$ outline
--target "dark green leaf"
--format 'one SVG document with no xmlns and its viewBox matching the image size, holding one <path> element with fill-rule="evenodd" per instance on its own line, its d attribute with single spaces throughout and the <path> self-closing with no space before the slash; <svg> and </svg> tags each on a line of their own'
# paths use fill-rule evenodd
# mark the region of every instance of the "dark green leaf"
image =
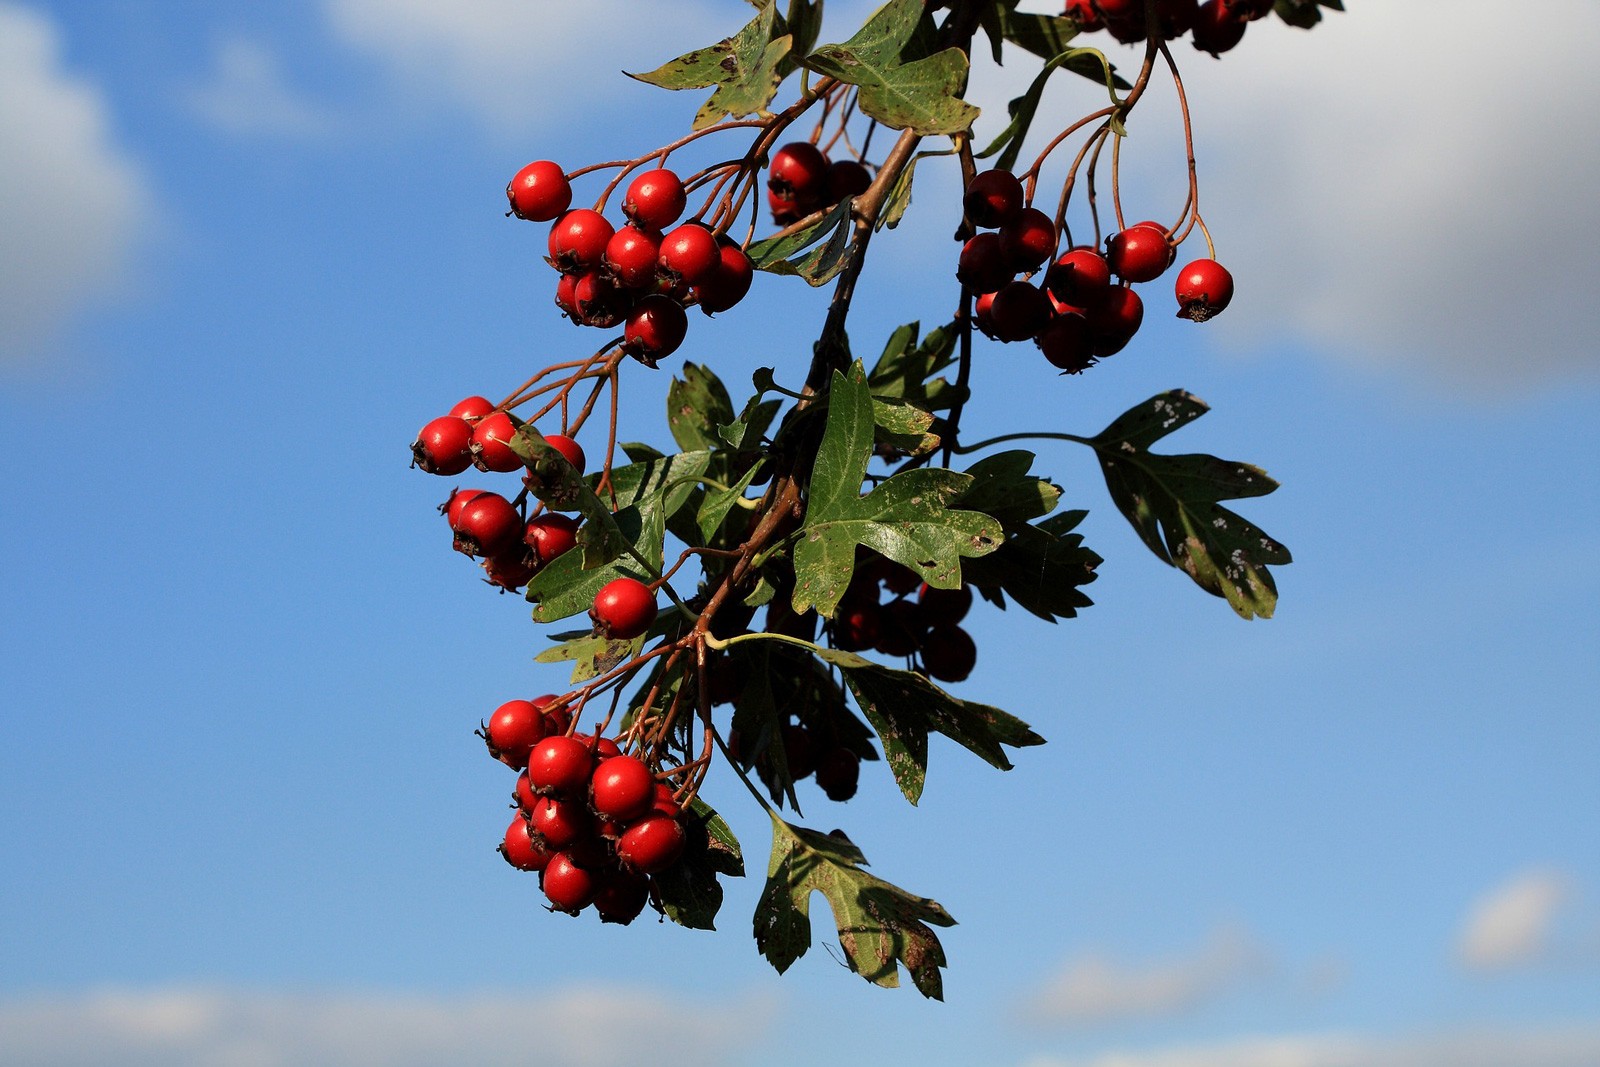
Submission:
<svg viewBox="0 0 1600 1067">
<path fill-rule="evenodd" d="M 964 472 L 973 478 L 972 485 L 954 502 L 960 507 L 985 513 L 997 519 L 1009 530 L 1054 511 L 1061 494 L 1060 488 L 1048 481 L 1028 474 L 1035 454 L 1024 450 L 1013 450 L 986 456 Z"/>
<path fill-rule="evenodd" d="M 1202 455 L 1160 455 L 1147 451 L 1150 444 L 1208 411 L 1205 403 L 1180 390 L 1158 395 L 1124 414 L 1089 443 L 1095 448 L 1113 501 L 1159 559 L 1185 571 L 1202 588 L 1225 599 L 1242 618 L 1271 617 L 1277 600 L 1276 587 L 1267 565 L 1291 563 L 1290 551 L 1218 501 L 1264 495 L 1276 489 L 1278 484 L 1257 467 Z"/>
<path fill-rule="evenodd" d="M 739 843 L 723 819 L 697 796 L 685 816 L 686 844 L 683 856 L 670 868 L 652 876 L 652 884 L 664 911 L 669 919 L 688 928 L 711 930 L 723 899 L 723 893 L 717 874 L 741 877 L 745 874 Z"/>
<path fill-rule="evenodd" d="M 735 450 L 746 451 L 758 448 L 765 432 L 783 402 L 777 399 L 763 400 L 759 393 L 748 401 L 737 419 L 719 428 L 719 437 Z"/>
<path fill-rule="evenodd" d="M 638 80 L 674 90 L 716 87 L 711 97 L 699 111 L 693 127 L 700 130 L 728 114 L 740 116 L 763 110 L 773 97 L 779 82 L 778 68 L 787 57 L 793 40 L 785 35 L 775 35 L 777 16 L 773 0 L 760 4 L 757 16 L 734 36 L 683 55 L 650 72 L 628 75 Z"/>
<path fill-rule="evenodd" d="M 735 419 L 732 402 L 725 386 L 708 367 L 686 362 L 681 379 L 675 377 L 669 387 L 667 397 L 668 423 L 675 441 L 684 450 L 716 449 L 723 446 L 717 428 Z"/>
<path fill-rule="evenodd" d="M 933 329 L 918 345 L 918 323 L 912 323 L 900 327 L 893 333 L 868 377 L 868 384 L 873 396 L 884 399 L 902 398 L 930 410 L 948 408 L 953 404 L 959 391 L 944 379 L 933 376 L 955 363 L 959 332 L 954 323 Z"/>
<path fill-rule="evenodd" d="M 774 658 L 767 642 L 755 642 L 756 647 L 745 653 L 745 683 L 736 702 L 730 728 L 739 735 L 739 754 L 746 767 L 756 765 L 774 803 L 782 806 L 785 801 L 796 811 L 800 810 L 788 764 L 781 727 L 788 721 L 788 705 L 780 709 L 775 685 Z"/>
<path fill-rule="evenodd" d="M 1082 545 L 1082 536 L 1071 531 L 1085 513 L 1074 510 L 1050 517 L 1037 525 L 1018 528 L 995 553 L 964 563 L 964 577 L 985 595 L 1003 604 L 1002 594 L 1007 594 L 1027 611 L 1048 621 L 1073 616 L 1093 603 L 1078 587 L 1093 581 L 1102 557 Z"/>
<path fill-rule="evenodd" d="M 835 277 L 845 266 L 852 231 L 850 201 L 846 200 L 836 205 L 817 222 L 794 233 L 753 243 L 747 250 L 753 265 L 758 269 L 781 275 L 800 276 L 813 286 L 820 286 Z M 825 240 L 803 256 L 794 254 L 820 241 L 825 236 Z"/>
<path fill-rule="evenodd" d="M 1069 18 L 1039 14 L 1022 13 L 1000 8 L 1001 31 L 1005 39 L 1045 60 L 1051 60 L 1062 54 L 1079 31 L 1076 22 Z"/>
<path fill-rule="evenodd" d="M 978 158 L 986 158 L 998 152 L 1002 153 L 994 166 L 1008 170 L 1014 168 L 1039 105 L 1046 84 L 1055 70 L 1065 68 L 1106 85 L 1113 104 L 1119 103 L 1115 88 L 1129 88 L 1117 75 L 1102 52 L 1092 48 L 1069 49 L 1048 59 L 1023 95 L 1012 100 L 1008 105 L 1011 121 L 986 149 L 978 154 Z M 1113 127 L 1120 127 L 1120 123 L 1113 122 Z"/>
<path fill-rule="evenodd" d="M 754 915 L 754 931 L 758 949 L 781 974 L 810 948 L 809 902 L 812 892 L 821 892 L 831 908 L 847 966 L 870 982 L 887 988 L 899 985 L 898 966 L 904 965 L 916 987 L 927 998 L 942 999 L 942 968 L 946 963 L 942 947 L 929 925 L 949 927 L 955 922 L 938 902 L 913 895 L 862 870 L 866 857 L 840 832 L 825 834 L 789 824 L 773 815 L 773 847 L 766 884 Z"/>
<path fill-rule="evenodd" d="M 1017 748 L 1043 744 L 1044 740 L 1023 721 L 998 708 L 956 698 L 917 672 L 893 669 L 848 652 L 824 650 L 818 654 L 839 669 L 863 713 L 879 735 L 888 762 L 904 795 L 914 804 L 919 800 L 925 781 L 929 731 L 945 734 L 998 769 L 1007 770 L 1012 767 L 1002 746 Z"/>
<path fill-rule="evenodd" d="M 696 517 L 699 530 L 705 543 L 710 543 L 730 512 L 748 489 L 761 467 L 761 462 L 756 462 L 741 479 L 727 490 L 707 489 L 702 498 Z"/>
<path fill-rule="evenodd" d="M 638 654 L 644 641 L 643 636 L 629 640 L 612 639 L 593 634 L 583 634 L 566 640 L 545 650 L 535 657 L 535 662 L 547 664 L 570 661 L 575 663 L 570 683 L 575 686 L 594 678 Z"/>
</svg>

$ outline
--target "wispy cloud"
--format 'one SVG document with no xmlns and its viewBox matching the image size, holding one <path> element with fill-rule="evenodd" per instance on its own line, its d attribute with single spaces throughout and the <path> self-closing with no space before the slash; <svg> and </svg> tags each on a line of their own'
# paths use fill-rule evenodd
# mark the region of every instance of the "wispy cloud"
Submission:
<svg viewBox="0 0 1600 1067">
<path fill-rule="evenodd" d="M 115 141 L 105 97 L 100 88 L 64 68 L 58 28 L 48 17 L 16 4 L 0 2 L 0 235 L 0 364 L 36 356 L 61 326 L 85 305 L 114 291 L 124 279 L 138 239 L 149 227 L 154 201 L 142 170 Z"/>
<path fill-rule="evenodd" d="M 608 988 L 567 988 L 452 996 L 341 992 L 318 994 L 230 990 L 111 991 L 0 1001 L 0 1064 L 39 1067 L 248 1067 L 433 1067 L 444 1064 L 498 1067 L 535 1063 L 576 1067 L 613 1067 L 641 1063 L 670 1067 L 712 1067 L 743 1062 L 745 1051 L 765 1032 L 776 1006 L 756 996 L 732 1002 L 700 1003 L 651 991 Z"/>
<path fill-rule="evenodd" d="M 321 105 L 290 87 L 275 55 L 262 44 L 236 37 L 220 41 L 215 50 L 213 66 L 205 81 L 191 89 L 186 98 L 193 112 L 207 123 L 230 134 L 302 137 L 322 135 L 332 130 L 336 123 Z"/>
<path fill-rule="evenodd" d="M 1553 937 L 1558 921 L 1574 899 L 1572 882 L 1564 873 L 1551 869 L 1527 870 L 1484 893 L 1468 910 L 1457 944 L 1457 958 L 1470 969 L 1495 970 L 1545 962 L 1563 951 Z"/>
<path fill-rule="evenodd" d="M 1600 1061 L 1600 1025 L 1584 1025 L 1523 1030 L 1483 1029 L 1428 1036 L 1395 1038 L 1349 1034 L 1327 1034 L 1245 1038 L 1226 1042 L 1178 1046 L 1142 1051 L 1112 1051 L 1084 1058 L 1039 1057 L 1026 1061 L 1023 1067 L 1591 1067 Z"/>
</svg>

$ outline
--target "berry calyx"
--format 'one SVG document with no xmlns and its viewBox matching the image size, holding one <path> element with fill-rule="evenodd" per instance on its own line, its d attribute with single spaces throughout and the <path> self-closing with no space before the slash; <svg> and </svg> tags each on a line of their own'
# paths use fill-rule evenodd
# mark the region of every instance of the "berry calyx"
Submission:
<svg viewBox="0 0 1600 1067">
<path fill-rule="evenodd" d="M 688 324 L 686 314 L 681 304 L 666 295 L 652 294 L 643 298 L 627 316 L 622 348 L 648 365 L 654 366 L 656 361 L 676 350 L 685 338 Z"/>
<path fill-rule="evenodd" d="M 624 823 L 633 821 L 651 811 L 656 793 L 654 775 L 643 761 L 634 756 L 618 755 L 601 761 L 595 769 L 591 784 L 591 804 L 596 814 L 602 818 Z"/>
<path fill-rule="evenodd" d="M 656 618 L 657 608 L 654 595 L 648 587 L 632 577 L 620 577 L 608 583 L 597 593 L 590 614 L 600 635 L 623 640 L 630 640 L 644 634 Z"/>
<path fill-rule="evenodd" d="M 539 222 L 550 221 L 561 215 L 570 205 L 572 192 L 569 182 L 559 165 L 549 160 L 540 160 L 527 164 L 513 177 L 506 190 L 511 212 L 519 218 Z"/>
<path fill-rule="evenodd" d="M 1185 266 L 1179 273 L 1175 283 L 1175 294 L 1179 305 L 1178 316 L 1197 322 L 1205 322 L 1225 309 L 1231 301 L 1234 289 L 1231 273 L 1214 260 L 1207 258 L 1193 261 Z"/>
<path fill-rule="evenodd" d="M 520 469 L 524 466 L 522 459 L 511 449 L 510 443 L 516 434 L 516 426 L 509 414 L 503 411 L 497 411 L 480 419 L 473 429 L 471 450 L 475 466 L 486 472 L 508 472 Z"/>
<path fill-rule="evenodd" d="M 624 868 L 643 874 L 656 874 L 670 867 L 682 854 L 686 841 L 684 829 L 677 819 L 653 812 L 628 827 L 617 842 L 617 855 Z"/>
<path fill-rule="evenodd" d="M 474 430 L 462 417 L 447 415 L 431 420 L 422 428 L 412 446 L 413 464 L 427 473 L 448 476 L 462 473 L 471 463 L 470 447 Z"/>
<path fill-rule="evenodd" d="M 973 225 L 982 229 L 995 229 L 1017 218 L 1023 207 L 1023 191 L 1021 183 L 1010 171 L 992 169 L 977 174 L 968 185 L 964 193 L 963 204 L 966 215 Z"/>
<path fill-rule="evenodd" d="M 686 204 L 686 193 L 680 178 L 671 170 L 663 168 L 641 173 L 629 186 L 622 204 L 622 213 L 639 228 L 661 230 L 675 222 L 681 216 Z"/>
</svg>

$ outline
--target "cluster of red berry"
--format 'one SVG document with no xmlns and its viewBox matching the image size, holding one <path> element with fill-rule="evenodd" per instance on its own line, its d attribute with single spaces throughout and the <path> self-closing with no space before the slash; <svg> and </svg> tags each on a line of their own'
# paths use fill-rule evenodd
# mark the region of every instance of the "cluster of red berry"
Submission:
<svg viewBox="0 0 1600 1067">
<path fill-rule="evenodd" d="M 618 229 L 598 209 L 571 208 L 571 184 L 558 164 L 544 159 L 524 166 L 506 187 L 511 213 L 522 219 L 551 223 L 547 260 L 560 274 L 554 301 L 577 324 L 609 329 L 621 324 L 624 330 L 623 349 L 651 367 L 678 348 L 687 332 L 686 306 L 697 305 L 707 314 L 730 309 L 746 295 L 753 279 L 753 265 L 737 243 L 694 218 L 669 230 L 685 211 L 687 193 L 683 181 L 671 169 L 659 168 L 640 173 L 628 186 L 620 209 L 628 221 Z"/>
<path fill-rule="evenodd" d="M 1009 171 L 994 169 L 977 174 L 965 190 L 964 206 L 968 220 L 981 231 L 966 241 L 958 258 L 957 278 L 978 296 L 974 306 L 974 321 L 987 336 L 1007 343 L 1032 339 L 1050 363 L 1067 373 L 1080 373 L 1101 358 L 1120 352 L 1137 332 L 1143 320 L 1144 304 L 1130 284 L 1156 279 L 1174 263 L 1177 249 L 1168 231 L 1156 221 L 1139 222 L 1110 236 L 1104 254 L 1089 246 L 1073 247 L 1052 262 L 1059 241 L 1054 221 L 1040 209 L 1025 205 L 1022 183 Z M 1202 322 L 1223 310 L 1232 298 L 1233 281 L 1226 269 L 1212 259 L 1200 259 L 1182 269 L 1175 287 L 1180 316 Z M 1017 275 L 1030 277 L 1048 262 L 1041 286 Z M 1124 284 L 1111 284 L 1115 274 Z"/>
<path fill-rule="evenodd" d="M 1248 23 L 1263 18 L 1273 10 L 1275 0 L 1155 0 L 1159 31 L 1165 39 L 1174 39 L 1190 33 L 1196 48 L 1216 56 L 1233 48 L 1241 41 Z M 1144 0 L 1066 0 L 1063 15 L 1075 21 L 1084 33 L 1105 29 L 1120 43 L 1143 42 L 1148 35 Z"/>
<path fill-rule="evenodd" d="M 771 155 L 767 181 L 767 199 L 774 223 L 780 226 L 789 225 L 823 208 L 864 193 L 871 185 L 872 175 L 862 163 L 852 159 L 832 161 L 815 145 L 809 142 L 796 142 L 785 145 Z"/>
<path fill-rule="evenodd" d="M 553 909 L 577 915 L 592 904 L 602 921 L 628 924 L 641 913 L 650 895 L 650 878 L 670 868 L 682 854 L 687 839 L 674 789 L 657 779 L 643 759 L 623 753 L 615 739 L 572 732 L 572 721 L 565 709 L 550 707 L 557 697 L 549 695 L 530 700 L 512 700 L 500 706 L 480 730 L 494 758 L 520 771 L 513 794 L 516 811 L 498 851 L 517 869 L 540 872 L 541 886 Z"/>
<path fill-rule="evenodd" d="M 841 601 L 831 629 L 833 646 L 845 651 L 874 650 L 886 655 L 915 658 L 918 670 L 939 681 L 956 682 L 966 680 L 975 665 L 977 649 L 971 636 L 959 626 L 974 601 L 970 585 L 954 589 L 934 589 L 925 583 L 909 568 L 875 554 L 859 566 Z"/>
</svg>

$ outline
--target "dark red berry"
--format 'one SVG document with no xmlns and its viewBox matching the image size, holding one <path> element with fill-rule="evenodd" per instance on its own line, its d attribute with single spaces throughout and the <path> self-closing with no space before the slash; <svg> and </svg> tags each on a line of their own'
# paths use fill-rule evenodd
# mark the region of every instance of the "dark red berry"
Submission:
<svg viewBox="0 0 1600 1067">
<path fill-rule="evenodd" d="M 578 798 L 556 795 L 539 795 L 528 810 L 527 817 L 531 831 L 551 850 L 568 849 L 594 832 L 593 820 L 586 806 Z M 530 773 L 530 783 L 535 782 L 535 776 Z"/>
<path fill-rule="evenodd" d="M 1014 219 L 1004 225 L 999 232 L 1001 248 L 1011 269 L 1015 272 L 1030 272 L 1044 264 L 1054 253 L 1057 243 L 1057 233 L 1052 219 L 1039 209 L 1029 207 L 1023 209 Z"/>
<path fill-rule="evenodd" d="M 1127 286 L 1112 286 L 1103 299 L 1090 309 L 1087 317 L 1090 329 L 1091 346 L 1094 356 L 1104 357 L 1117 353 L 1132 339 L 1142 322 L 1143 304 L 1137 293 Z"/>
<path fill-rule="evenodd" d="M 1275 4 L 1275 0 L 1220 0 L 1221 5 L 1230 17 L 1243 21 L 1254 21 L 1265 17 L 1273 11 Z"/>
<path fill-rule="evenodd" d="M 630 225 L 617 230 L 608 242 L 604 255 L 604 266 L 614 283 L 624 288 L 641 289 L 650 287 L 655 281 L 658 257 L 660 253 L 660 235 L 652 231 L 642 231 Z"/>
<path fill-rule="evenodd" d="M 588 745 L 576 738 L 561 733 L 546 736 L 534 746 L 529 755 L 528 770 L 530 785 L 540 794 L 550 793 L 580 795 L 588 784 L 595 761 Z"/>
<path fill-rule="evenodd" d="M 535 565 L 541 567 L 574 547 L 579 524 L 577 519 L 557 513 L 548 512 L 531 519 L 526 525 L 524 531 L 524 542 L 532 551 Z"/>
<path fill-rule="evenodd" d="M 992 339 L 997 339 L 993 319 L 992 310 L 995 292 L 982 293 L 975 299 L 973 307 L 973 315 L 974 323 L 983 334 Z"/>
<path fill-rule="evenodd" d="M 830 163 L 827 175 L 827 202 L 834 203 L 857 196 L 867 191 L 872 182 L 872 175 L 864 165 L 854 160 L 840 160 Z"/>
<path fill-rule="evenodd" d="M 651 813 L 628 827 L 617 842 L 617 856 L 625 868 L 644 874 L 656 874 L 673 865 L 682 853 L 686 840 L 682 825 L 676 819 L 657 813 Z"/>
<path fill-rule="evenodd" d="M 473 430 L 471 450 L 474 458 L 474 465 L 483 471 L 506 472 L 521 469 L 524 465 L 522 459 L 510 448 L 510 442 L 515 438 L 517 428 L 510 415 L 503 411 L 497 411 L 480 419 Z"/>
<path fill-rule="evenodd" d="M 860 651 L 873 647 L 877 641 L 881 630 L 880 610 L 875 600 L 870 603 L 842 603 L 833 624 L 833 643 L 836 648 L 845 651 Z"/>
<path fill-rule="evenodd" d="M 641 229 L 661 230 L 675 222 L 685 209 L 686 197 L 684 186 L 675 172 L 663 168 L 645 172 L 636 177 L 629 186 L 622 204 L 622 213 Z"/>
<path fill-rule="evenodd" d="M 1020 181 L 1009 171 L 992 169 L 976 175 L 966 188 L 963 200 L 964 212 L 973 225 L 983 229 L 992 229 L 1002 226 L 1016 218 L 1023 208 L 1023 190 Z"/>
<path fill-rule="evenodd" d="M 614 738 L 601 736 L 597 738 L 593 735 L 588 733 L 577 733 L 572 736 L 587 746 L 597 763 L 604 760 L 617 757 L 623 754 L 620 747 Z"/>
<path fill-rule="evenodd" d="M 960 626 L 933 627 L 923 639 L 922 652 L 923 666 L 931 677 L 940 681 L 959 682 L 967 679 L 975 665 L 977 650 L 971 638 Z"/>
<path fill-rule="evenodd" d="M 823 153 L 814 145 L 807 142 L 793 142 L 780 148 L 771 156 L 768 180 L 769 189 L 783 199 L 798 202 L 812 201 L 819 202 L 827 195 L 829 163 Z"/>
<path fill-rule="evenodd" d="M 526 768 L 529 752 L 545 736 L 546 722 L 541 707 L 532 701 L 517 699 L 501 704 L 489 718 L 483 729 L 484 738 L 493 757 L 515 768 Z"/>
<path fill-rule="evenodd" d="M 830 800 L 841 802 L 851 799 L 857 791 L 860 769 L 860 758 L 854 751 L 841 747 L 836 747 L 824 753 L 818 762 L 815 774 L 816 783 Z"/>
<path fill-rule="evenodd" d="M 1004 250 L 1000 235 L 990 232 L 976 234 L 966 241 L 959 256 L 956 274 L 958 279 L 969 289 L 977 293 L 995 292 L 1012 280 L 1016 272 Z"/>
<path fill-rule="evenodd" d="M 454 548 L 471 556 L 493 556 L 516 541 L 522 527 L 521 517 L 514 506 L 501 495 L 489 492 L 479 492 L 462 505 L 452 526 L 455 533 Z"/>
<path fill-rule="evenodd" d="M 787 771 L 792 780 L 801 780 L 812 774 L 815 768 L 816 752 L 809 731 L 801 724 L 784 724 L 780 731 L 782 738 Z"/>
<path fill-rule="evenodd" d="M 541 885 L 545 894 L 555 909 L 575 914 L 580 912 L 592 902 L 597 891 L 595 876 L 577 864 L 571 855 L 564 852 L 555 852 L 550 858 L 542 874 Z"/>
<path fill-rule="evenodd" d="M 513 544 L 484 560 L 482 564 L 485 574 L 485 580 L 505 591 L 515 592 L 521 590 L 539 569 L 525 545 Z"/>
<path fill-rule="evenodd" d="M 494 409 L 494 404 L 487 398 L 480 396 L 471 396 L 460 401 L 450 409 L 449 414 L 466 420 L 470 423 L 491 413 Z"/>
<path fill-rule="evenodd" d="M 680 346 L 687 332 L 687 317 L 682 305 L 667 296 L 652 294 L 641 299 L 627 317 L 624 333 L 623 349 L 652 366 L 662 357 L 669 355 Z"/>
<path fill-rule="evenodd" d="M 597 270 L 592 270 L 579 276 L 573 290 L 575 310 L 574 320 L 581 325 L 609 329 L 619 323 L 631 308 L 635 293 L 619 288 L 609 277 Z"/>
<path fill-rule="evenodd" d="M 645 633 L 656 618 L 657 612 L 655 596 L 647 586 L 632 577 L 620 577 L 608 583 L 597 593 L 590 613 L 596 628 L 602 635 L 628 641 Z"/>
<path fill-rule="evenodd" d="M 518 218 L 540 222 L 554 220 L 570 206 L 572 192 L 569 182 L 560 166 L 552 161 L 540 160 L 528 164 L 513 177 L 506 190 L 511 210 Z"/>
<path fill-rule="evenodd" d="M 577 317 L 576 302 L 576 287 L 578 279 L 576 275 L 564 274 L 558 278 L 554 301 L 563 314 L 576 321 Z"/>
<path fill-rule="evenodd" d="M 1111 271 L 1128 282 L 1146 282 L 1158 277 L 1170 264 L 1171 253 L 1167 233 L 1157 225 L 1140 223 L 1112 235 L 1108 240 L 1106 257 Z"/>
<path fill-rule="evenodd" d="M 774 224 L 781 226 L 787 226 L 798 221 L 815 210 L 818 205 L 809 203 L 803 203 L 781 196 L 776 190 L 768 189 L 767 200 Z"/>
<path fill-rule="evenodd" d="M 603 922 L 627 925 L 642 912 L 648 899 L 649 881 L 645 876 L 616 870 L 603 870 L 600 875 L 598 888 L 593 899 L 593 906 Z"/>
<path fill-rule="evenodd" d="M 599 269 L 607 246 L 614 233 L 612 224 L 596 211 L 581 208 L 568 211 L 557 219 L 550 230 L 548 246 L 551 263 L 562 273 L 583 273 Z"/>
<path fill-rule="evenodd" d="M 655 779 L 649 768 L 642 760 L 630 755 L 618 755 L 601 761 L 595 769 L 591 784 L 591 803 L 594 810 L 601 818 L 627 823 L 642 816 L 651 809 L 655 798 Z"/>
<path fill-rule="evenodd" d="M 447 523 L 453 531 L 457 528 L 462 511 L 471 500 L 487 491 L 479 489 L 458 489 L 452 490 L 445 503 L 439 509 L 447 518 Z"/>
<path fill-rule="evenodd" d="M 1178 316 L 1197 322 L 1207 321 L 1226 308 L 1232 299 L 1234 287 L 1231 273 L 1214 260 L 1207 258 L 1192 261 L 1179 272 L 1175 285 L 1175 292 L 1179 307 Z"/>
<path fill-rule="evenodd" d="M 911 656 L 920 646 L 921 635 L 926 631 L 927 627 L 920 610 L 915 602 L 907 600 L 895 600 L 883 606 L 880 632 L 874 648 L 885 655 L 898 656 Z"/>
<path fill-rule="evenodd" d="M 448 476 L 462 473 L 471 463 L 470 447 L 473 431 L 471 426 L 462 418 L 450 414 L 432 420 L 423 427 L 412 446 L 414 464 L 428 473 Z"/>
<path fill-rule="evenodd" d="M 720 250 L 716 238 L 709 229 L 699 223 L 691 222 L 675 228 L 662 239 L 657 264 L 659 270 L 670 278 L 690 286 L 699 285 L 711 279 L 721 265 Z"/>
<path fill-rule="evenodd" d="M 1080 373 L 1095 363 L 1088 321 L 1083 314 L 1071 310 L 1057 313 L 1046 327 L 1035 336 L 1035 342 L 1047 360 L 1054 366 L 1068 373 Z"/>
<path fill-rule="evenodd" d="M 936 589 L 924 583 L 919 592 L 918 604 L 924 620 L 929 627 L 952 625 L 962 620 L 970 609 L 973 602 L 973 594 L 970 587 L 964 585 L 955 589 Z"/>
<path fill-rule="evenodd" d="M 1066 0 L 1063 15 L 1077 23 L 1080 32 L 1095 32 L 1104 26 L 1098 11 L 1093 7 L 1093 0 Z"/>
<path fill-rule="evenodd" d="M 1193 47 L 1216 57 L 1239 44 L 1246 30 L 1247 19 L 1239 16 L 1236 8 L 1225 7 L 1219 0 L 1207 0 L 1199 8 L 1195 16 L 1192 28 Z"/>
<path fill-rule="evenodd" d="M 509 864 L 518 869 L 526 871 L 542 871 L 550 860 L 550 855 L 541 844 L 532 837 L 527 821 L 519 811 L 512 819 L 504 834 L 503 841 L 498 850 Z"/>
<path fill-rule="evenodd" d="M 1157 13 L 1162 36 L 1169 40 L 1179 37 L 1189 32 L 1197 13 L 1198 0 L 1157 0 Z"/>
<path fill-rule="evenodd" d="M 1062 303 L 1076 308 L 1086 308 L 1103 295 L 1110 284 L 1111 273 L 1109 265 L 1099 252 L 1091 248 L 1079 247 L 1070 250 L 1057 259 L 1047 272 L 1045 284 L 1053 296 Z"/>
<path fill-rule="evenodd" d="M 679 812 L 679 803 L 671 786 L 663 782 L 658 782 L 655 787 L 652 805 L 652 811 L 676 818 Z"/>
<path fill-rule="evenodd" d="M 695 287 L 695 296 L 702 311 L 709 314 L 727 310 L 739 303 L 749 291 L 753 280 L 753 266 L 747 254 L 731 239 L 723 237 L 719 239 L 719 266 L 710 278 Z"/>
<path fill-rule="evenodd" d="M 1041 289 L 1021 280 L 1008 283 L 997 292 L 989 313 L 995 337 L 1004 343 L 1029 339 L 1047 325 L 1053 312 L 1049 299 Z"/>
</svg>

